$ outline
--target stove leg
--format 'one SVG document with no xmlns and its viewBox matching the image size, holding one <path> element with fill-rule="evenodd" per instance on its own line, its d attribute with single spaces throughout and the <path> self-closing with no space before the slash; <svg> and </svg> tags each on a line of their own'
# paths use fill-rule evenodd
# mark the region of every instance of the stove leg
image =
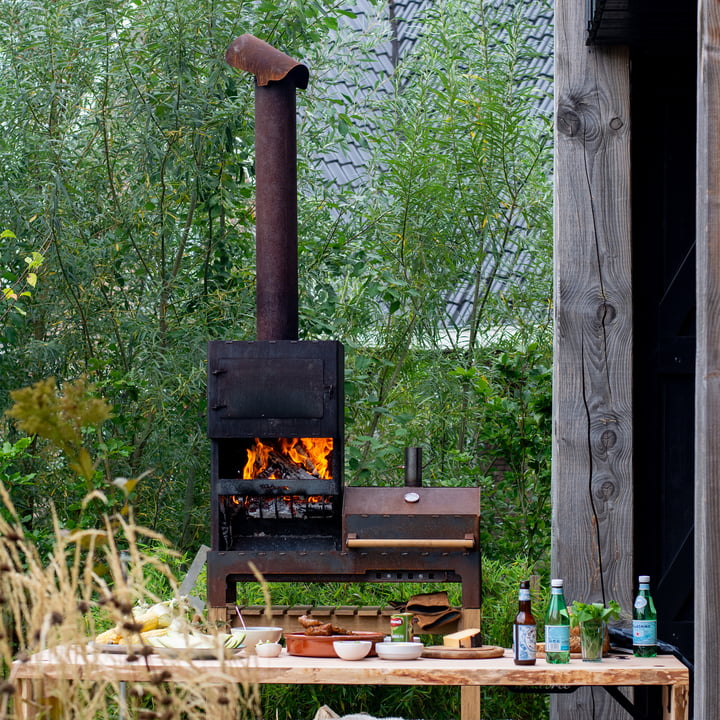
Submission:
<svg viewBox="0 0 720 720">
<path fill-rule="evenodd" d="M 481 716 L 481 686 L 461 686 L 461 720 L 479 720 Z M 479 608 L 463 608 L 462 613 L 462 628 L 481 628 L 481 612 Z"/>
</svg>

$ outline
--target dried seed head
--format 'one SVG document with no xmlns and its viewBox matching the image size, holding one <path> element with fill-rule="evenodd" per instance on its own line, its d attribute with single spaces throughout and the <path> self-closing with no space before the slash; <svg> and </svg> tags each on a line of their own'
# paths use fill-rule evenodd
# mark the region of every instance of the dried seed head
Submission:
<svg viewBox="0 0 720 720">
<path fill-rule="evenodd" d="M 146 657 L 152 654 L 153 654 L 153 649 L 149 646 L 145 645 L 137 649 L 137 654 L 143 657 Z"/>
<path fill-rule="evenodd" d="M 172 677 L 172 673 L 165 669 L 151 677 L 150 682 L 155 685 L 159 685 L 165 682 L 168 682 Z"/>
<path fill-rule="evenodd" d="M 62 624 L 64 619 L 61 613 L 57 611 L 52 611 L 50 618 L 50 624 L 54 626 Z"/>
<path fill-rule="evenodd" d="M 11 572 L 14 568 L 9 564 L 5 562 L 1 563 L 0 564 L 0 573 Z"/>
<path fill-rule="evenodd" d="M 228 697 L 225 694 L 221 695 L 217 698 L 217 703 L 220 705 L 229 705 L 230 701 Z"/>
<path fill-rule="evenodd" d="M 83 614 L 87 613 L 90 609 L 90 604 L 86 601 L 79 601 L 77 605 L 77 608 L 80 613 Z"/>
<path fill-rule="evenodd" d="M 4 535 L 4 539 L 10 542 L 17 542 L 22 538 L 16 531 L 11 529 L 7 531 Z"/>
<path fill-rule="evenodd" d="M 166 694 L 160 698 L 160 704 L 164 706 L 168 706 L 172 704 L 173 700 L 172 696 Z"/>
<path fill-rule="evenodd" d="M 140 633 L 143 628 L 143 624 L 135 622 L 125 622 L 122 624 L 122 628 L 131 633 Z"/>
<path fill-rule="evenodd" d="M 17 689 L 14 684 L 5 680 L 0 682 L 0 694 L 9 695 L 14 695 Z"/>
<path fill-rule="evenodd" d="M 135 652 L 129 652 L 126 657 L 126 662 L 131 663 L 138 661 L 140 659 L 138 654 Z"/>
</svg>

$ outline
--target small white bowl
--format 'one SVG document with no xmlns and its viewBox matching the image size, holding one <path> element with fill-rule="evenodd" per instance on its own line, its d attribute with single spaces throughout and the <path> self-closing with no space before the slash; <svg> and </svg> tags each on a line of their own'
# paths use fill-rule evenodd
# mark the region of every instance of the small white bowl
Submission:
<svg viewBox="0 0 720 720">
<path fill-rule="evenodd" d="M 416 642 L 383 642 L 381 643 L 376 643 L 375 648 L 377 654 L 381 659 L 388 660 L 412 660 L 420 657 L 424 648 L 424 644 Z"/>
<path fill-rule="evenodd" d="M 344 660 L 359 660 L 365 658 L 369 653 L 372 647 L 372 641 L 360 641 L 348 640 L 346 641 L 333 641 L 333 647 L 338 657 Z"/>
<path fill-rule="evenodd" d="M 282 645 L 277 642 L 265 642 L 261 641 L 255 645 L 255 654 L 260 657 L 278 657 L 282 650 Z"/>
<path fill-rule="evenodd" d="M 234 634 L 239 634 L 244 635 L 243 643 L 247 653 L 253 653 L 258 642 L 263 641 L 271 643 L 277 643 L 281 637 L 284 630 L 280 627 L 259 626 L 257 627 L 233 627 L 230 631 Z"/>
</svg>

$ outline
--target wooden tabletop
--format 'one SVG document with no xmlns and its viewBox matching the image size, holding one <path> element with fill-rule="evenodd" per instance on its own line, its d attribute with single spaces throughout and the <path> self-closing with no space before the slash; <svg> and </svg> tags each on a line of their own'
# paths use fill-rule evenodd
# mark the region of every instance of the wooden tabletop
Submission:
<svg viewBox="0 0 720 720">
<path fill-rule="evenodd" d="M 90 679 L 102 677 L 110 680 L 147 681 L 165 671 L 167 681 L 197 680 L 202 677 L 211 682 L 254 682 L 262 684 L 326 684 L 408 685 L 601 686 L 689 685 L 689 670 L 672 655 L 644 659 L 626 655 L 612 655 L 595 664 L 574 659 L 564 665 L 552 665 L 539 658 L 535 666 L 515 666 L 507 651 L 505 657 L 489 659 L 438 659 L 424 658 L 408 661 L 382 660 L 376 657 L 355 661 L 344 661 L 338 658 L 319 658 L 288 655 L 284 649 L 279 658 L 262 658 L 242 654 L 230 660 L 187 660 L 150 655 L 130 662 L 127 655 L 94 651 L 84 647 L 74 648 L 63 647 L 33 655 L 28 661 L 14 663 L 12 675 L 16 678 Z"/>
</svg>

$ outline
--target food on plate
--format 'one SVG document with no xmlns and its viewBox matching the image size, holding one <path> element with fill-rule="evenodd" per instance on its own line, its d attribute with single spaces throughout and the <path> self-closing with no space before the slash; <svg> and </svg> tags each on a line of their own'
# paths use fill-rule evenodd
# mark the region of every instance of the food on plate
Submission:
<svg viewBox="0 0 720 720">
<path fill-rule="evenodd" d="M 303 628 L 306 635 L 317 636 L 346 635 L 352 635 L 352 631 L 346 629 L 331 623 L 324 623 L 319 620 L 308 615 L 303 615 L 298 618 L 298 621 Z"/>
<path fill-rule="evenodd" d="M 125 645 L 143 643 L 150 638 L 167 634 L 172 624 L 180 620 L 179 614 L 182 610 L 179 605 L 177 600 L 173 599 L 167 601 L 156 603 L 148 607 L 140 606 L 133 608 L 131 621 L 119 623 L 113 627 L 97 635 L 94 641 L 97 645 L 110 644 Z"/>
</svg>

